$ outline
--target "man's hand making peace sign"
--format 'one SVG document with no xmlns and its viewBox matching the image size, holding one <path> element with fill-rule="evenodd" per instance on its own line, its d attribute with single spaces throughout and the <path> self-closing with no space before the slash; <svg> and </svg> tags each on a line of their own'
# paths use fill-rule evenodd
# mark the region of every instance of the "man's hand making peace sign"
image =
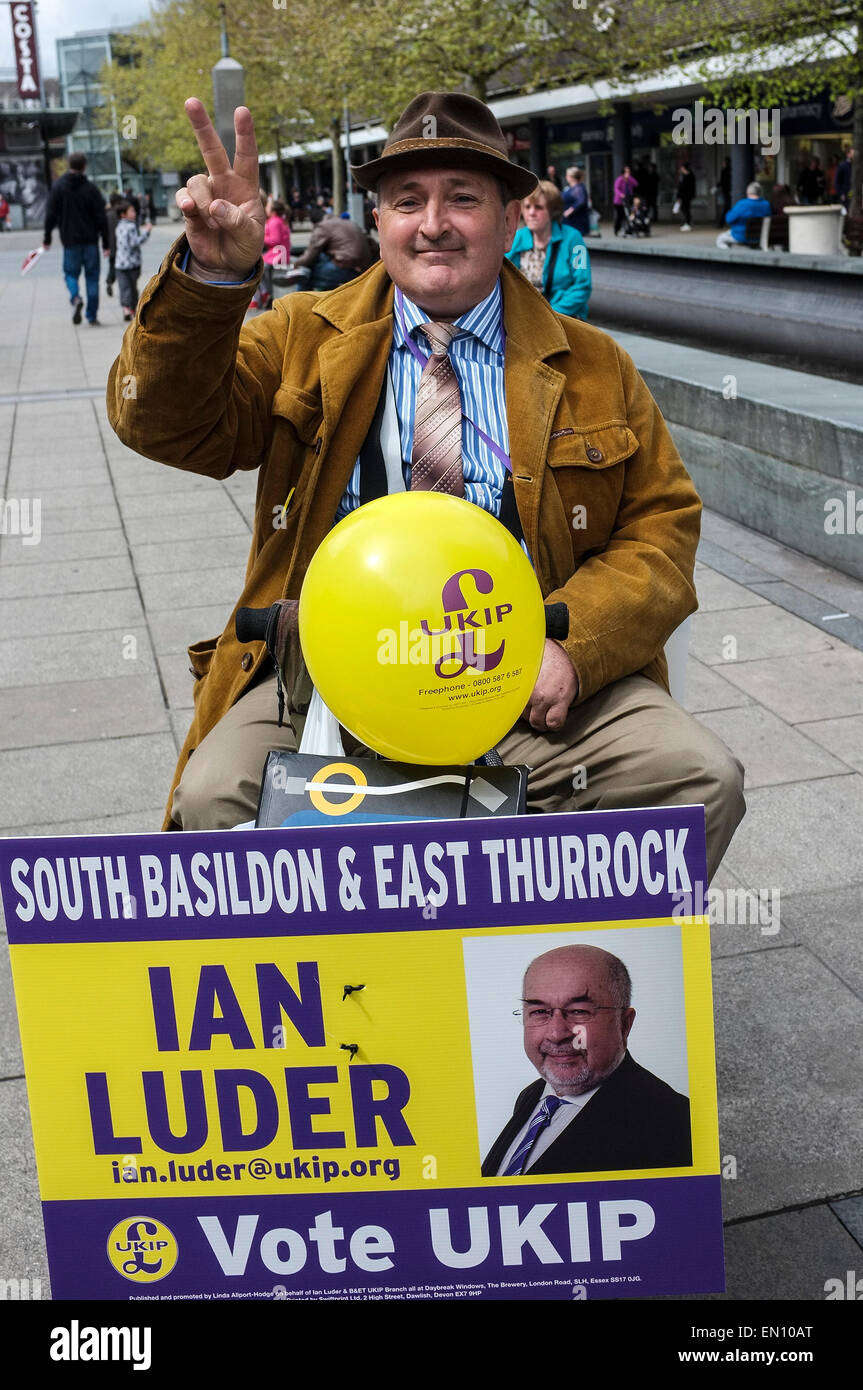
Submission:
<svg viewBox="0 0 863 1390">
<path fill-rule="evenodd" d="M 192 97 L 184 105 L 206 165 L 207 174 L 195 174 L 176 195 L 177 204 L 184 218 L 186 236 L 193 257 L 201 271 L 214 277 L 227 274 L 242 279 L 251 274 L 261 255 L 264 241 L 265 217 L 259 194 L 258 155 L 251 112 L 245 107 L 238 107 L 234 114 L 236 149 L 233 167 L 202 102 Z"/>
</svg>

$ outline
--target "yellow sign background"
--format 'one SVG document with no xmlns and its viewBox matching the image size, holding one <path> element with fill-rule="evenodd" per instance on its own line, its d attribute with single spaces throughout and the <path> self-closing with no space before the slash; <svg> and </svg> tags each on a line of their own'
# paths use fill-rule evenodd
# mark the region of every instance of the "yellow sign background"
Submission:
<svg viewBox="0 0 863 1390">
<path fill-rule="evenodd" d="M 535 928 L 459 929 L 370 934 L 143 942 L 13 945 L 11 949 L 42 1200 L 159 1196 L 336 1193 L 430 1187 L 476 1187 L 479 1182 L 504 1183 L 504 1179 L 481 1179 L 462 942 L 465 937 L 561 933 L 569 942 L 582 931 L 663 926 L 666 919 Z M 131 1156 L 132 1165 L 165 1173 L 171 1157 L 178 1164 L 235 1163 L 263 1157 L 271 1162 L 309 1161 L 313 1152 L 348 1169 L 353 1159 L 399 1158 L 400 1174 L 395 1182 L 381 1172 L 360 1178 L 256 1179 L 244 1171 L 237 1180 L 205 1182 L 116 1182 L 111 1162 L 130 1164 L 124 1154 L 94 1155 L 84 1073 L 106 1072 L 115 1134 L 142 1136 L 143 1150 Z M 650 1176 L 718 1173 L 718 1143 L 708 919 L 689 918 L 681 925 L 694 1165 L 689 1169 L 651 1170 Z M 297 961 L 316 961 L 319 966 L 326 1045 L 309 1048 L 286 1018 L 284 1048 L 264 1048 L 254 965 L 272 961 L 297 989 Z M 226 1154 L 222 1151 L 213 1079 L 216 1068 L 252 1069 L 269 1079 L 279 1100 L 280 1126 L 276 1140 L 266 1148 Z M 395 1147 L 378 1121 L 378 1148 L 355 1146 L 348 1071 L 365 1063 L 398 1066 L 410 1080 L 411 1097 L 403 1113 L 416 1145 Z M 149 1139 L 141 1077 L 142 1071 L 164 1071 L 172 1129 L 185 1130 L 179 1071 L 202 1070 L 210 1125 L 207 1141 L 196 1154 L 166 1154 Z M 201 965 L 224 964 L 256 1047 L 237 1051 L 226 1036 L 215 1036 L 210 1051 L 187 1051 Z M 331 1099 L 331 1113 L 312 1120 L 315 1130 L 343 1130 L 346 1148 L 297 1149 L 292 1141 L 284 1079 L 285 1067 L 337 1067 L 338 1084 L 312 1087 L 311 1094 Z M 181 1051 L 158 1051 L 147 968 L 171 967 Z M 520 1177 L 519 1184 L 587 1181 L 610 1174 Z M 359 1045 L 354 1061 L 339 1047 L 342 1043 Z M 240 1107 L 245 1126 L 250 1127 L 253 1106 Z M 342 1000 L 345 984 L 366 987 Z"/>
</svg>

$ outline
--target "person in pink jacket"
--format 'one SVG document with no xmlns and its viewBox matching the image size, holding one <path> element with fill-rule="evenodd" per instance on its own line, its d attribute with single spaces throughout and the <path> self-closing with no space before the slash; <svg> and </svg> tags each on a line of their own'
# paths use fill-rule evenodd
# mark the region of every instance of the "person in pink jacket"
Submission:
<svg viewBox="0 0 863 1390">
<path fill-rule="evenodd" d="M 614 225 L 614 234 L 618 235 L 626 219 L 628 206 L 638 186 L 638 182 L 631 173 L 628 164 L 614 181 L 613 201 L 615 218 Z"/>
<path fill-rule="evenodd" d="M 266 221 L 263 259 L 264 269 L 257 307 L 266 308 L 272 303 L 273 279 L 272 269 L 275 265 L 286 267 L 290 264 L 291 238 L 285 203 L 278 199 L 271 199 L 269 207 L 269 214 Z"/>
</svg>

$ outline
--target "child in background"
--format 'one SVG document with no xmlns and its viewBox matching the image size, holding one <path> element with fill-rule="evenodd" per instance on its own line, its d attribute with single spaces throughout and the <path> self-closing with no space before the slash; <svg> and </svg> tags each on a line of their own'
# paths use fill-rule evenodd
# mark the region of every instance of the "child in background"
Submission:
<svg viewBox="0 0 863 1390">
<path fill-rule="evenodd" d="M 650 236 L 650 220 L 647 209 L 640 196 L 635 196 L 627 213 L 627 223 L 625 229 L 625 235 L 644 236 Z"/>
<path fill-rule="evenodd" d="M 116 249 L 115 260 L 116 277 L 119 287 L 124 320 L 128 322 L 133 320 L 138 299 L 138 278 L 141 268 L 141 246 L 152 230 L 149 222 L 140 230 L 136 223 L 136 209 L 132 203 L 124 200 L 117 206 L 117 220 L 115 232 Z"/>
</svg>

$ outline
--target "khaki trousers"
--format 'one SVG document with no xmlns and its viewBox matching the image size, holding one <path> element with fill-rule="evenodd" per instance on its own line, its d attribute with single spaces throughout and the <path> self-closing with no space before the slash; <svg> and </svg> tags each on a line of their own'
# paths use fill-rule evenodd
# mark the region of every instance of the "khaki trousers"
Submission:
<svg viewBox="0 0 863 1390">
<path fill-rule="evenodd" d="M 708 875 L 712 878 L 745 811 L 742 765 L 713 733 L 699 724 L 656 683 L 637 674 L 614 683 L 571 710 L 561 731 L 541 734 L 521 719 L 497 746 L 504 763 L 529 765 L 528 811 L 551 813 L 689 804 L 705 805 Z M 278 728 L 275 674 L 261 680 L 229 710 L 191 756 L 174 796 L 173 817 L 184 831 L 229 828 L 255 817 L 265 759 L 272 748 L 295 752 L 301 730 L 298 722 Z M 368 751 L 347 736 L 346 753 Z"/>
</svg>

